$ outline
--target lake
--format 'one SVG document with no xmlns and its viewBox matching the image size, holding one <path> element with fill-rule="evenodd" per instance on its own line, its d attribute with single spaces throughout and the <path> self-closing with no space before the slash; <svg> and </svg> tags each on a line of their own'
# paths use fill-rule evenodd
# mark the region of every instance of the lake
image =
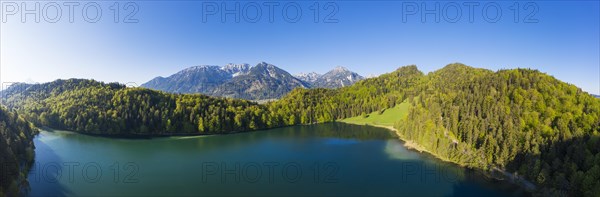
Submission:
<svg viewBox="0 0 600 197">
<path fill-rule="evenodd" d="M 502 181 L 492 180 L 474 171 L 441 161 L 429 155 L 406 149 L 403 144 L 391 131 L 381 128 L 340 123 L 329 123 L 315 125 L 287 127 L 254 132 L 225 135 L 182 137 L 166 137 L 146 139 L 119 139 L 84 135 L 66 131 L 42 131 L 35 139 L 36 150 L 35 163 L 29 174 L 30 196 L 195 196 L 199 195 L 244 196 L 416 196 L 519 196 L 528 194 L 515 186 Z"/>
</svg>

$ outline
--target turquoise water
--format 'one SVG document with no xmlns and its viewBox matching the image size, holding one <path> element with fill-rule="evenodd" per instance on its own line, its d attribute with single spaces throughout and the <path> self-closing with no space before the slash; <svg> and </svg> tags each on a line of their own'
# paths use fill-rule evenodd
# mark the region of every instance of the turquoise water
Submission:
<svg viewBox="0 0 600 197">
<path fill-rule="evenodd" d="M 169 137 L 146 139 L 118 139 L 85 135 L 64 131 L 43 131 L 35 138 L 36 152 L 35 164 L 29 175 L 30 196 L 196 196 L 200 195 L 215 196 L 360 196 L 518 196 L 527 194 L 512 185 L 498 181 L 489 180 L 475 172 L 438 160 L 428 155 L 409 150 L 390 131 L 380 128 L 339 123 L 329 123 L 306 126 L 298 126 L 229 135 L 186 137 Z"/>
</svg>

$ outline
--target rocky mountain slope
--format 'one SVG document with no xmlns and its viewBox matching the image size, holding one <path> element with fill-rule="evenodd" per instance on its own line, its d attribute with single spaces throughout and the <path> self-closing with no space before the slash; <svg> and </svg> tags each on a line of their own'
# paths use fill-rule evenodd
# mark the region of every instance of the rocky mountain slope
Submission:
<svg viewBox="0 0 600 197">
<path fill-rule="evenodd" d="M 248 64 L 229 64 L 222 67 L 205 65 L 187 68 L 168 77 L 157 77 L 141 85 L 142 87 L 174 93 L 199 93 L 210 94 L 215 88 L 236 76 L 246 73 L 250 67 Z"/>
<path fill-rule="evenodd" d="M 239 75 L 217 87 L 215 89 L 210 95 L 216 96 L 236 98 L 256 100 L 279 98 L 283 96 L 295 88 L 301 87 L 302 88 L 310 88 L 309 84 L 298 79 L 287 72 L 273 65 L 263 62 L 249 69 L 248 73 Z"/>
<path fill-rule="evenodd" d="M 343 67 L 338 67 L 322 75 L 313 72 L 294 76 L 290 74 L 286 71 L 271 64 L 262 62 L 253 67 L 248 64 L 228 64 L 224 66 L 207 66 L 209 65 L 191 67 L 178 72 L 168 77 L 157 77 L 141 85 L 143 87 L 173 93 L 199 93 L 214 96 L 237 98 L 252 100 L 256 100 L 277 99 L 286 94 L 293 89 L 298 87 L 307 88 L 337 88 L 347 86 L 365 78 Z"/>
<path fill-rule="evenodd" d="M 363 77 L 356 73 L 351 71 L 344 67 L 338 66 L 332 70 L 318 77 L 312 84 L 313 87 L 328 88 L 336 88 L 348 86 L 353 84 L 363 79 Z"/>
</svg>

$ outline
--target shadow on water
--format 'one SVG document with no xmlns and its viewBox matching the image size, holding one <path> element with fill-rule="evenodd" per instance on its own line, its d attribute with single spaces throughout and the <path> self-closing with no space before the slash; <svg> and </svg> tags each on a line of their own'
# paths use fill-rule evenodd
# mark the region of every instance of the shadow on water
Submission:
<svg viewBox="0 0 600 197">
<path fill-rule="evenodd" d="M 469 181 L 476 184 L 465 184 L 465 182 L 456 182 L 454 185 L 453 196 L 480 196 L 487 191 L 503 191 L 501 193 L 490 194 L 486 196 L 531 196 L 531 193 L 526 190 L 518 185 L 510 182 L 506 180 L 498 180 L 490 177 L 482 172 L 478 170 L 474 170 L 465 168 L 461 168 L 461 170 L 465 180 L 471 180 Z"/>
<path fill-rule="evenodd" d="M 385 144 L 384 151 L 391 160 L 398 161 L 395 167 L 390 168 L 390 172 L 398 168 L 403 172 L 394 176 L 399 177 L 408 185 L 415 182 L 424 184 L 411 185 L 409 188 L 419 188 L 422 193 L 415 193 L 415 195 L 422 195 L 425 190 L 428 196 L 532 196 L 529 192 L 518 185 L 506 180 L 498 180 L 479 170 L 475 170 L 462 167 L 452 163 L 442 161 L 432 155 L 423 153 L 412 149 L 408 149 L 404 146 L 404 142 L 397 139 L 389 139 Z M 405 182 L 410 178 L 410 183 Z M 430 188 L 433 184 L 436 188 Z M 490 191 L 501 191 L 496 193 Z M 401 187 L 407 188 L 403 184 Z"/>
<path fill-rule="evenodd" d="M 41 137 L 37 135 L 34 139 L 34 143 L 36 147 L 36 151 L 34 163 L 28 175 L 28 179 L 31 189 L 29 193 L 30 196 L 68 196 L 71 192 L 60 183 L 61 177 L 63 176 L 62 167 L 62 162 L 60 158 L 49 145 L 39 139 Z"/>
</svg>

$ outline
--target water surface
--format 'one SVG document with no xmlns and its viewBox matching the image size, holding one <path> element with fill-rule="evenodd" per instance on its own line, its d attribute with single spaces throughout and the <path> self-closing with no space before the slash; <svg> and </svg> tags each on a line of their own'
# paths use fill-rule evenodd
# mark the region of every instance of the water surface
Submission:
<svg viewBox="0 0 600 197">
<path fill-rule="evenodd" d="M 436 159 L 428 155 L 405 149 L 401 141 L 389 131 L 381 128 L 340 123 L 330 123 L 306 126 L 298 126 L 229 135 L 188 137 L 168 137 L 148 139 L 117 139 L 84 135 L 66 131 L 43 131 L 34 140 L 36 147 L 36 163 L 29 175 L 32 196 L 181 196 L 214 195 L 233 196 L 324 196 L 514 196 L 525 195 L 523 191 L 507 183 L 487 179 L 479 174 Z"/>
</svg>

